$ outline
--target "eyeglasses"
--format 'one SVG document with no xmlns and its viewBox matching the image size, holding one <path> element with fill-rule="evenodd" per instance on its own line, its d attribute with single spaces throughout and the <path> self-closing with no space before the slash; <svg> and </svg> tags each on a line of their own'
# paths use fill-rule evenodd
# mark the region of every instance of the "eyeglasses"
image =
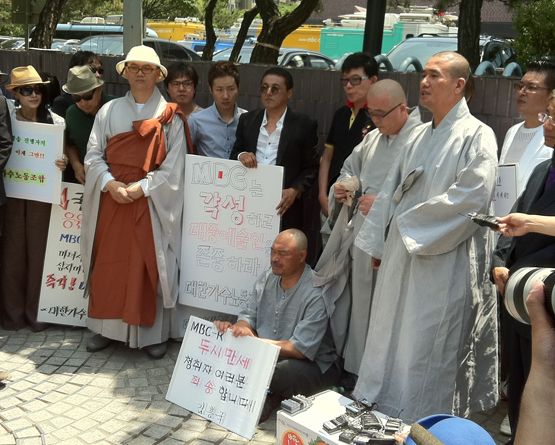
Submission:
<svg viewBox="0 0 555 445">
<path fill-rule="evenodd" d="M 34 92 L 37 96 L 43 94 L 43 87 L 41 86 L 36 85 L 34 86 L 27 86 L 18 88 L 17 90 L 22 96 L 26 97 L 31 96 Z"/>
<path fill-rule="evenodd" d="M 104 69 L 101 67 L 89 66 L 89 67 L 93 73 L 101 75 L 105 74 L 104 73 Z"/>
<path fill-rule="evenodd" d="M 538 121 L 544 124 L 548 121 L 550 125 L 555 126 L 555 117 L 553 117 L 549 115 L 546 113 L 538 113 Z"/>
<path fill-rule="evenodd" d="M 96 90 L 97 89 L 93 89 L 93 90 L 82 95 L 74 94 L 71 95 L 73 101 L 76 103 L 80 102 L 81 100 L 88 101 L 92 100 L 93 97 Z"/>
<path fill-rule="evenodd" d="M 368 76 L 363 76 L 355 75 L 348 78 L 341 78 L 340 80 L 342 85 L 346 87 L 349 82 L 352 86 L 356 86 L 360 85 L 363 80 L 368 80 Z"/>
<path fill-rule="evenodd" d="M 391 113 L 397 108 L 403 104 L 399 103 L 392 108 L 386 112 L 376 111 L 371 111 L 367 109 L 366 108 L 366 113 L 371 119 L 378 118 L 382 119 L 386 117 Z"/>
<path fill-rule="evenodd" d="M 276 85 L 272 85 L 262 84 L 260 87 L 260 93 L 263 94 L 268 94 L 269 91 L 272 95 L 275 94 L 279 93 L 282 89 L 278 86 Z"/>
<path fill-rule="evenodd" d="M 523 92 L 535 93 L 539 90 L 548 90 L 550 89 L 546 87 L 542 87 L 534 84 L 519 82 L 517 82 L 513 84 L 513 88 L 516 92 L 525 91 Z"/>
<path fill-rule="evenodd" d="M 154 67 L 150 65 L 136 66 L 138 65 L 126 65 L 126 69 L 130 72 L 136 74 L 140 71 L 145 75 L 148 75 L 153 73 L 157 68 Z"/>
<path fill-rule="evenodd" d="M 190 80 L 179 81 L 176 80 L 174 81 L 169 82 L 169 85 L 176 89 L 180 87 L 182 87 L 185 89 L 192 89 L 194 85 L 194 81 Z"/>
</svg>

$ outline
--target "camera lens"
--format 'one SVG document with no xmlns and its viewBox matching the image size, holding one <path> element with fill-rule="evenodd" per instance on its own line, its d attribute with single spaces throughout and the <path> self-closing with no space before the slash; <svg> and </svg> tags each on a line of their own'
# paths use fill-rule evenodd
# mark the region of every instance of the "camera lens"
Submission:
<svg viewBox="0 0 555 445">
<path fill-rule="evenodd" d="M 512 317 L 518 321 L 527 324 L 531 324 L 525 302 L 528 295 L 534 283 L 540 281 L 544 283 L 545 300 L 546 308 L 550 315 L 555 318 L 555 313 L 553 289 L 555 284 L 555 268 L 548 268 L 527 267 L 516 270 L 508 279 L 505 289 L 505 307 Z"/>
</svg>

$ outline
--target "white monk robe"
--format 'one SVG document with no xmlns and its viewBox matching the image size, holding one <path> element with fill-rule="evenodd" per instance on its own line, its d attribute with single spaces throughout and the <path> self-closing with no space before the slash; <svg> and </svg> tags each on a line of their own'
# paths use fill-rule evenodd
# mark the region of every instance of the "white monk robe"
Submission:
<svg viewBox="0 0 555 445">
<path fill-rule="evenodd" d="M 553 149 L 544 145 L 543 125 L 533 128 L 524 128 L 524 121 L 509 128 L 505 136 L 499 159 L 499 165 L 503 165 L 509 163 L 517 162 L 517 194 L 520 195 L 524 190 L 530 176 L 537 165 L 542 162 L 552 157 Z M 514 147 L 513 142 L 517 133 L 522 131 L 534 133 L 529 142 L 525 147 Z M 516 148 L 520 149 L 520 153 L 515 153 Z"/>
<path fill-rule="evenodd" d="M 159 281 L 155 323 L 150 327 L 131 326 L 118 319 L 88 319 L 87 325 L 91 330 L 108 338 L 128 343 L 131 348 L 138 348 L 166 341 L 170 335 L 172 313 L 178 297 L 178 264 L 181 248 L 181 225 L 183 206 L 183 181 L 185 146 L 183 123 L 179 117 L 175 116 L 171 123 L 165 126 L 166 147 L 167 155 L 161 166 L 156 170 L 147 174 L 143 189 L 148 200 L 154 238 Z M 156 87 L 146 104 L 137 106 L 130 92 L 121 98 L 110 101 L 101 108 L 96 116 L 92 131 L 90 136 L 85 159 L 86 179 L 83 209 L 83 225 L 81 235 L 81 248 L 86 280 L 88 275 L 102 183 L 105 174 L 109 169 L 105 159 L 105 150 L 109 139 L 118 134 L 131 131 L 133 121 L 155 118 L 165 110 L 167 103 Z"/>
<path fill-rule="evenodd" d="M 399 417 L 410 423 L 430 414 L 452 412 L 464 416 L 470 412 L 493 407 L 497 401 L 497 311 L 495 290 L 489 278 L 489 262 L 494 243 L 494 231 L 480 227 L 460 214 L 471 212 L 488 213 L 496 177 L 497 153 L 496 139 L 492 130 L 470 114 L 465 101 L 461 99 L 434 130 L 430 122 L 418 128 L 413 142 L 397 160 L 354 243 L 371 256 L 382 259 L 374 292 L 365 350 L 354 395 L 377 403 L 379 411 Z"/>
<path fill-rule="evenodd" d="M 315 269 L 316 284 L 324 285 L 323 294 L 331 320 L 330 324 L 337 351 L 344 357 L 344 369 L 357 375 L 363 353 L 370 314 L 373 281 L 375 273 L 372 269 L 370 256 L 352 244 L 364 220 L 364 215 L 355 209 L 353 218 L 349 221 L 349 206 L 338 204 L 334 196 L 333 185 L 329 195 L 330 216 L 327 222 L 332 228 L 330 238 Z M 338 179 L 356 176 L 360 182 L 359 193 L 375 195 L 379 193 L 389 171 L 398 155 L 408 143 L 410 135 L 417 126 L 421 125 L 420 114 L 418 109 L 411 114 L 398 134 L 391 137 L 381 134 L 377 128 L 367 134 L 361 143 L 356 146 L 349 157 L 345 160 Z M 340 216 L 333 218 L 340 210 Z"/>
</svg>

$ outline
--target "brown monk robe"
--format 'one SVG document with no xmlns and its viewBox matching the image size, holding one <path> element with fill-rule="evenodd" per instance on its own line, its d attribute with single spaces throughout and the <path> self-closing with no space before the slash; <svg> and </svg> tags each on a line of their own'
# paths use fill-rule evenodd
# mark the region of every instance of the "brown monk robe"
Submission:
<svg viewBox="0 0 555 445">
<path fill-rule="evenodd" d="M 121 319 L 129 325 L 152 326 L 155 319 L 158 273 L 152 227 L 147 197 L 142 197 L 129 204 L 120 204 L 114 201 L 109 193 L 104 193 L 101 198 L 93 251 L 92 269 L 90 285 L 89 317 L 101 319 Z M 127 184 L 139 181 L 149 172 L 157 169 L 166 157 L 166 146 L 163 134 L 163 125 L 170 122 L 176 114 L 177 104 L 168 104 L 165 111 L 157 118 L 134 122 L 132 131 L 116 135 L 108 141 L 106 151 L 106 160 L 110 167 L 110 172 L 116 180 Z"/>
</svg>

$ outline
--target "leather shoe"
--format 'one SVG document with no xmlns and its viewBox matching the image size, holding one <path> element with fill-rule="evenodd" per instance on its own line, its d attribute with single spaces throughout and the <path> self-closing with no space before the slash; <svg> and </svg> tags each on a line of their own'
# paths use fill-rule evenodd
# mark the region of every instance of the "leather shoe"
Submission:
<svg viewBox="0 0 555 445">
<path fill-rule="evenodd" d="M 113 340 L 102 336 L 100 334 L 96 334 L 88 339 L 86 349 L 89 352 L 96 352 L 104 349 L 111 344 Z"/>
<path fill-rule="evenodd" d="M 167 342 L 162 342 L 164 343 L 155 344 L 147 346 L 143 348 L 151 358 L 156 359 L 161 359 L 166 354 L 167 350 Z"/>
<path fill-rule="evenodd" d="M 29 328 L 32 332 L 36 333 L 41 332 L 47 329 L 50 325 L 49 323 L 39 322 L 35 322 L 30 322 L 29 324 Z"/>
<path fill-rule="evenodd" d="M 264 403 L 259 420 L 259 425 L 267 420 L 268 420 L 271 416 L 281 404 L 282 399 L 276 394 L 268 394 Z"/>
</svg>

